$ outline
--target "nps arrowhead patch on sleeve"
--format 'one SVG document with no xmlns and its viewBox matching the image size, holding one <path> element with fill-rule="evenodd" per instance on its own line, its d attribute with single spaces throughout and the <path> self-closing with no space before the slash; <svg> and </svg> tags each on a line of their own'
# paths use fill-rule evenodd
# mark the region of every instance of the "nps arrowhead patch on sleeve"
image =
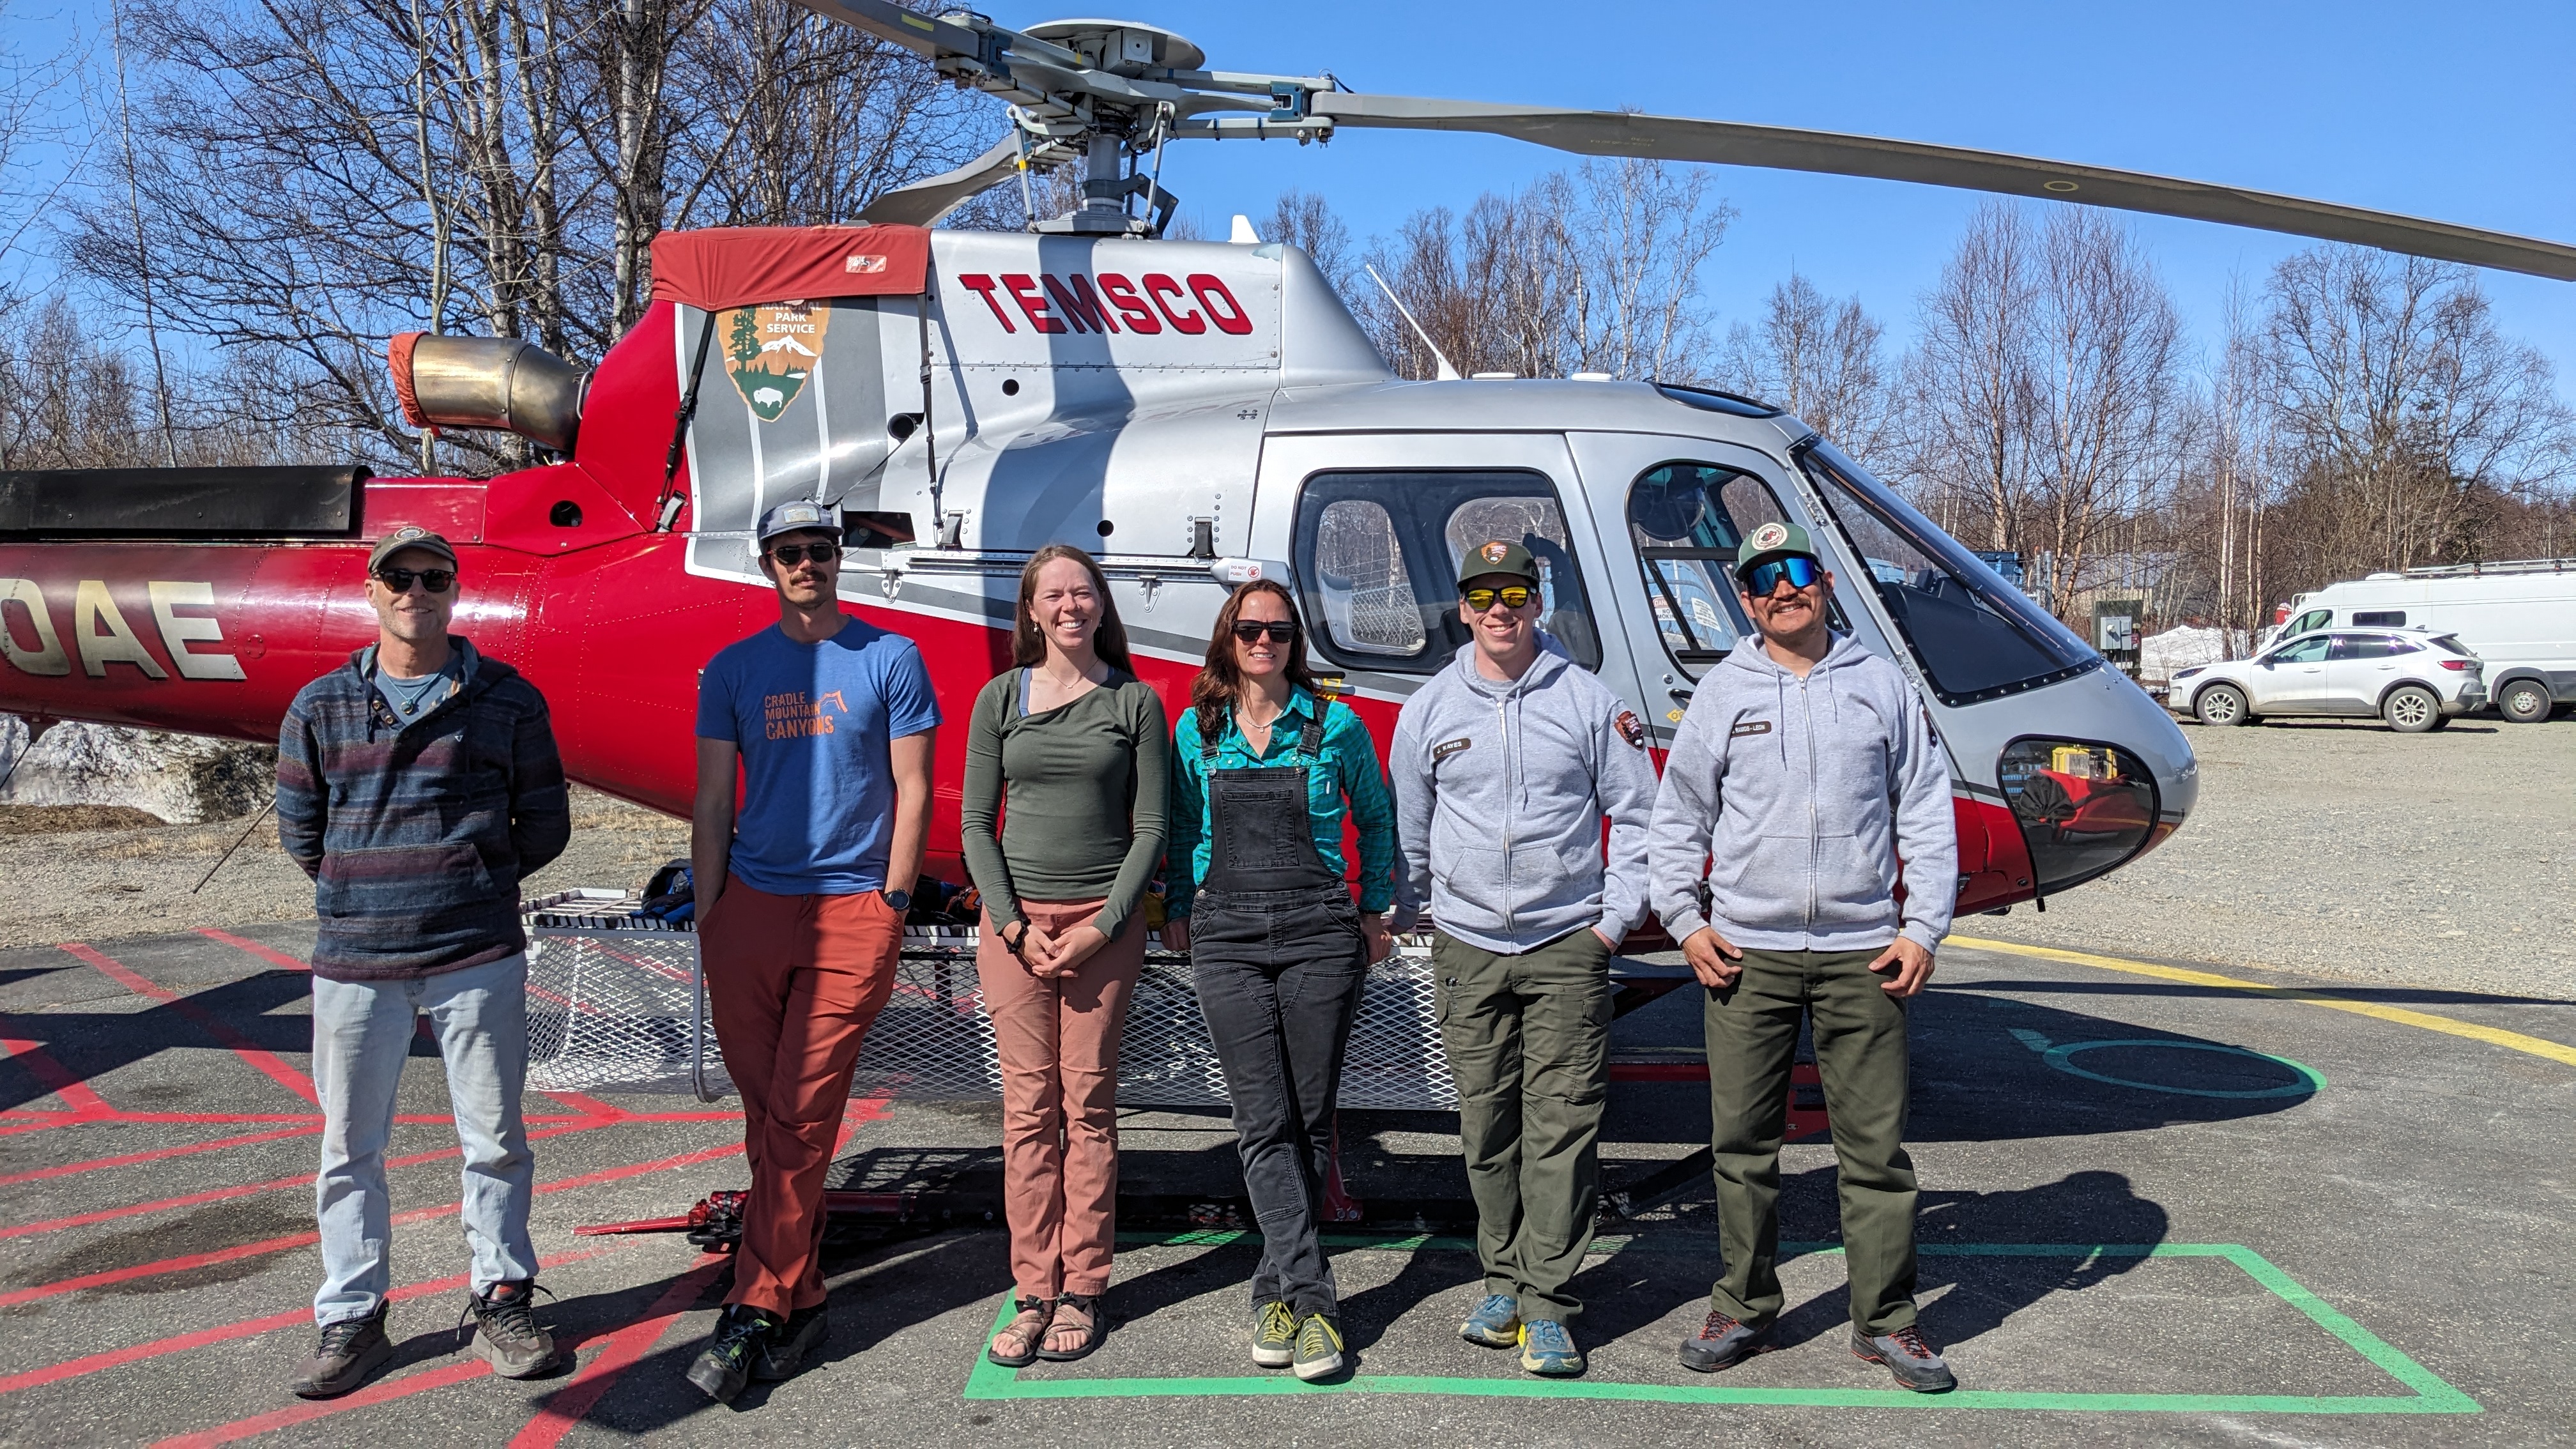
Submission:
<svg viewBox="0 0 2576 1449">
<path fill-rule="evenodd" d="M 1618 712 L 1613 721 L 1614 727 L 1621 737 L 1634 748 L 1642 750 L 1646 744 L 1645 730 L 1637 715 L 1630 711 L 1623 709 Z"/>
</svg>

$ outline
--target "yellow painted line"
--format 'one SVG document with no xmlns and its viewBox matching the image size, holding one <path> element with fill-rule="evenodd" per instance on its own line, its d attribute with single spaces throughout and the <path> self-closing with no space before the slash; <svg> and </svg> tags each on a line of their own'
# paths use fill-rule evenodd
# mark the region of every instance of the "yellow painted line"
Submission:
<svg viewBox="0 0 2576 1449">
<path fill-rule="evenodd" d="M 1947 942 L 1965 947 L 2057 961 L 2315 1005 L 2475 1040 L 2576 1066 L 2576 1046 L 2434 1014 L 2352 1000 L 2311 989 L 2271 986 L 2208 972 L 1996 940 L 1951 936 Z"/>
</svg>

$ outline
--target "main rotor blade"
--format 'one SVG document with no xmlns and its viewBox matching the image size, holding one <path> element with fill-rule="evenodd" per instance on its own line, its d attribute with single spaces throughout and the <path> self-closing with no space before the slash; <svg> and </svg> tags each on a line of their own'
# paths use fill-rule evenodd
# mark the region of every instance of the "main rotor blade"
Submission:
<svg viewBox="0 0 2576 1449">
<path fill-rule="evenodd" d="M 844 23 L 883 40 L 900 45 L 934 62 L 950 58 L 980 59 L 984 48 L 981 37 L 973 30 L 943 20 L 926 17 L 885 0 L 793 0 L 800 5 L 824 17 Z"/>
<path fill-rule="evenodd" d="M 960 168 L 883 193 L 860 211 L 855 219 L 861 223 L 930 226 L 973 197 L 1011 177 L 1020 158 L 1020 144 L 1016 132 L 1010 132 L 979 157 Z"/>
<path fill-rule="evenodd" d="M 2576 246 L 2228 186 L 1960 148 L 1818 131 L 1662 116 L 1324 91 L 1311 96 L 1312 113 L 1340 126 L 1485 132 L 1583 154 L 1692 161 L 1877 178 L 2056 200 L 2235 225 L 2576 282 Z"/>
</svg>

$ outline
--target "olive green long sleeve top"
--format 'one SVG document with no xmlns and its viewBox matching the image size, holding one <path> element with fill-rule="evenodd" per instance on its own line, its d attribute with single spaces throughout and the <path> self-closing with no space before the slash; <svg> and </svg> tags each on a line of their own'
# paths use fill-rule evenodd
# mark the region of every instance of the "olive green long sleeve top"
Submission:
<svg viewBox="0 0 2576 1449">
<path fill-rule="evenodd" d="M 1166 835 L 1169 735 L 1163 703 L 1153 689 L 1123 673 L 1055 710 L 1022 713 L 1022 667 L 998 675 L 980 692 L 970 716 L 964 771 L 961 838 L 966 867 L 997 927 L 1024 919 L 1019 902 L 1105 899 L 1095 925 L 1114 940 L 1135 910 L 1162 854 Z"/>
</svg>

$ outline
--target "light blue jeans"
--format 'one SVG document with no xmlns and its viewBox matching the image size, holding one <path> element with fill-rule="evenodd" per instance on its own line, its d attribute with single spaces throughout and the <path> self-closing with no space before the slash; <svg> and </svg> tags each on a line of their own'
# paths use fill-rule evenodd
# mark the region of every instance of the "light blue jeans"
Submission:
<svg viewBox="0 0 2576 1449">
<path fill-rule="evenodd" d="M 462 1224 L 472 1252 L 471 1286 L 479 1294 L 497 1283 L 534 1278 L 538 1263 L 528 1230 L 534 1168 L 520 1109 L 528 1056 L 525 1002 L 526 957 L 518 954 L 485 965 L 408 980 L 369 982 L 314 981 L 312 1074 L 325 1115 L 315 1202 L 326 1276 L 314 1302 L 317 1325 L 364 1318 L 376 1312 L 389 1286 L 390 1208 L 384 1156 L 397 1108 L 398 1088 L 420 1013 L 427 1013 L 440 1044 L 462 1158 Z"/>
</svg>

